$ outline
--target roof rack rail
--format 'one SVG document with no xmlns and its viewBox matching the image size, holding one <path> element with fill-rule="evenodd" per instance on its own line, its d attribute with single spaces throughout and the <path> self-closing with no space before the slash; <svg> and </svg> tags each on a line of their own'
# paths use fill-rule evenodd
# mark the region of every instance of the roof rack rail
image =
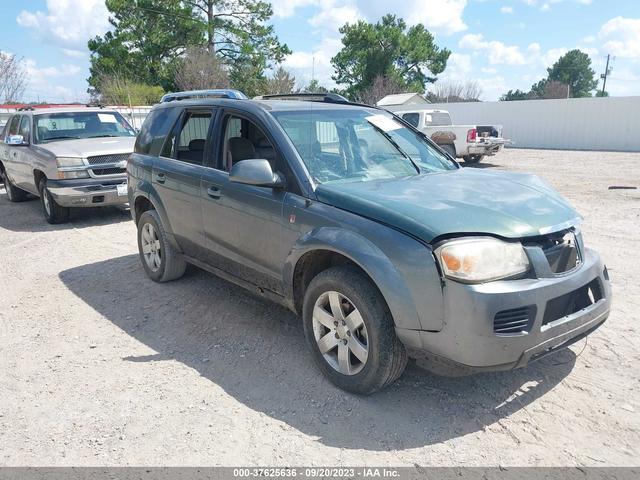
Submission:
<svg viewBox="0 0 640 480">
<path fill-rule="evenodd" d="M 198 90 L 177 92 L 165 94 L 161 99 L 159 103 L 164 103 L 174 101 L 193 99 L 214 98 L 241 99 L 245 99 L 249 98 L 245 94 L 238 90 L 230 89 L 211 89 L 207 90 Z"/>
<path fill-rule="evenodd" d="M 350 103 L 348 99 L 336 93 L 292 93 L 290 94 L 283 94 L 265 95 L 254 97 L 255 100 L 294 100 L 318 102 L 333 103 Z"/>
</svg>

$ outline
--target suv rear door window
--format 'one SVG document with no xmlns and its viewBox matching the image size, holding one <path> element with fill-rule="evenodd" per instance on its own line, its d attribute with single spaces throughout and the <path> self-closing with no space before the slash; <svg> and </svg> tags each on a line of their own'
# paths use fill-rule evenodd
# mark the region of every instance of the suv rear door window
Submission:
<svg viewBox="0 0 640 480">
<path fill-rule="evenodd" d="M 212 111 L 186 111 L 182 119 L 179 132 L 174 131 L 172 135 L 168 138 L 161 155 L 196 165 L 203 165 L 204 161 L 206 141 L 212 117 Z"/>
</svg>

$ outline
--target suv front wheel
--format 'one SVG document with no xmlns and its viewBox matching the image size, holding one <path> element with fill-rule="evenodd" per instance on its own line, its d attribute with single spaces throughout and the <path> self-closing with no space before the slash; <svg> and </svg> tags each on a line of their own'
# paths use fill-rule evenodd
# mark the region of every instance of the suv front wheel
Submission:
<svg viewBox="0 0 640 480">
<path fill-rule="evenodd" d="M 140 257 L 145 271 L 150 278 L 157 282 L 165 282 L 177 279 L 183 276 L 186 268 L 186 262 L 169 242 L 158 213 L 154 210 L 150 210 L 143 213 L 138 222 L 138 244 Z"/>
<path fill-rule="evenodd" d="M 319 369 L 335 384 L 345 390 L 360 394 L 370 394 L 396 380 L 403 372 L 407 362 L 407 355 L 403 344 L 397 339 L 391 314 L 380 292 L 368 278 L 353 267 L 339 266 L 321 272 L 310 283 L 305 293 L 303 308 L 303 319 L 305 336 Z"/>
</svg>

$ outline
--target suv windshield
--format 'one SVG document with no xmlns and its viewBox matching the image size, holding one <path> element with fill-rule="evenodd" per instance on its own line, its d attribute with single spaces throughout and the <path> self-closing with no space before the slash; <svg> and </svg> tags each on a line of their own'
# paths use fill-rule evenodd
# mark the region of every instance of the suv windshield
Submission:
<svg viewBox="0 0 640 480">
<path fill-rule="evenodd" d="M 321 183 L 344 181 L 366 181 L 406 177 L 436 171 L 451 170 L 457 168 L 455 164 L 420 136 L 385 112 L 354 108 L 349 109 L 272 112 L 291 140 L 315 181 Z"/>
<path fill-rule="evenodd" d="M 44 143 L 57 140 L 87 138 L 112 137 L 132 137 L 136 135 L 135 131 L 119 113 L 110 111 L 100 112 L 69 112 L 49 114 L 34 115 L 34 126 L 36 143 Z"/>
</svg>

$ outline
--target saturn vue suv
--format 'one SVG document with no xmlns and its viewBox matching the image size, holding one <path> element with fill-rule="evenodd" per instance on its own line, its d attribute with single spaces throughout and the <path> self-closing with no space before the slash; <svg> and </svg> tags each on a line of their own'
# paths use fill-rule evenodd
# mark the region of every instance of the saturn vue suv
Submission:
<svg viewBox="0 0 640 480">
<path fill-rule="evenodd" d="M 543 181 L 533 175 L 464 169 L 418 130 L 387 111 L 349 102 L 335 94 L 256 97 L 252 101 L 232 90 L 173 94 L 154 107 L 145 121 L 127 166 L 129 200 L 137 232 L 141 264 L 152 281 L 163 282 L 180 278 L 189 262 L 283 305 L 300 315 L 311 354 L 323 374 L 340 388 L 367 395 L 391 383 L 403 373 L 408 355 L 426 357 L 471 371 L 516 369 L 581 339 L 602 325 L 610 313 L 611 293 L 608 272 L 597 253 L 586 247 L 580 229 L 581 217 L 564 198 Z"/>
</svg>

